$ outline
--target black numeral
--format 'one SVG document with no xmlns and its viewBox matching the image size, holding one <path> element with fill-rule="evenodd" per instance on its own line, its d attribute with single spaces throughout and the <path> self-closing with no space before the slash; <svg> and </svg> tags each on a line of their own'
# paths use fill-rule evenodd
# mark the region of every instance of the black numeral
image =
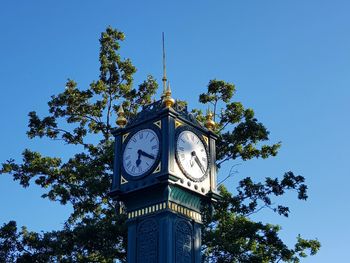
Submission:
<svg viewBox="0 0 350 263">
<path fill-rule="evenodd" d="M 131 166 L 131 161 L 130 161 L 126 164 L 128 168 Z"/>
<path fill-rule="evenodd" d="M 156 138 L 154 137 L 149 141 L 151 142 Z"/>
<path fill-rule="evenodd" d="M 181 151 L 184 151 L 184 147 L 179 147 L 180 152 Z"/>
<path fill-rule="evenodd" d="M 132 166 L 131 171 L 134 172 L 135 172 L 136 167 L 134 166 Z"/>
<path fill-rule="evenodd" d="M 157 149 L 159 147 L 157 145 L 153 145 L 152 148 L 152 150 Z"/>
<path fill-rule="evenodd" d="M 143 139 L 143 133 L 140 133 L 139 135 L 139 139 Z"/>
</svg>

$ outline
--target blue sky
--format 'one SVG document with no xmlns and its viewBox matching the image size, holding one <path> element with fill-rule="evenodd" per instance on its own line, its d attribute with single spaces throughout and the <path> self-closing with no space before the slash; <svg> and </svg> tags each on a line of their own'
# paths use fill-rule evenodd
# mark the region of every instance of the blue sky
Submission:
<svg viewBox="0 0 350 263">
<path fill-rule="evenodd" d="M 98 77 L 99 35 L 109 24 L 125 32 L 126 40 L 121 49 L 122 56 L 131 58 L 138 70 L 135 76 L 135 84 L 141 83 L 149 73 L 161 81 L 161 31 L 166 33 L 167 70 L 175 98 L 187 100 L 190 107 L 198 107 L 197 98 L 193 95 L 204 91 L 209 80 L 215 78 L 235 83 L 237 90 L 235 99 L 255 110 L 257 118 L 271 130 L 271 142 L 282 141 L 282 148 L 278 157 L 267 160 L 237 161 L 226 166 L 219 172 L 223 178 L 231 165 L 239 164 L 237 173 L 228 184 L 231 190 L 239 179 L 248 176 L 260 180 L 267 176 L 282 176 L 285 171 L 291 170 L 306 177 L 309 188 L 309 200 L 305 202 L 297 201 L 295 194 L 289 194 L 282 200 L 290 206 L 292 212 L 289 218 L 282 218 L 266 210 L 256 215 L 256 219 L 282 225 L 282 238 L 292 245 L 298 233 L 307 238 L 318 238 L 323 246 L 317 256 L 307 258 L 302 262 L 344 262 L 348 259 L 347 250 L 350 243 L 350 229 L 349 195 L 350 174 L 348 166 L 350 153 L 349 133 L 350 87 L 350 5 L 348 1 L 299 0 L 205 1 L 16 1 L 3 0 L 0 5 L 0 85 L 1 89 L 0 120 L 0 162 L 13 158 L 19 161 L 21 153 L 26 147 L 53 156 L 68 157 L 75 149 L 47 140 L 29 140 L 26 135 L 29 111 L 35 110 L 43 116 L 47 111 L 46 103 L 52 95 L 62 91 L 67 78 L 72 78 L 83 88 Z M 60 229 L 71 209 L 40 198 L 42 191 L 34 186 L 24 190 L 8 176 L 1 175 L 0 180 L 0 225 L 12 219 L 34 231 Z"/>
</svg>

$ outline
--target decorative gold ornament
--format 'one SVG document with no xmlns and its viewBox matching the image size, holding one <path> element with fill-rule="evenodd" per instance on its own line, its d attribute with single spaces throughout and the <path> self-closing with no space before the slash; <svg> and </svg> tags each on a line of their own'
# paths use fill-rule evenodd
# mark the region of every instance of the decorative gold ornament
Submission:
<svg viewBox="0 0 350 263">
<path fill-rule="evenodd" d="M 211 109 L 208 109 L 206 117 L 205 127 L 209 129 L 210 130 L 214 130 L 214 129 L 216 125 L 214 121 L 213 120 L 213 113 L 209 110 Z"/>
<path fill-rule="evenodd" d="M 155 124 L 155 125 L 161 129 L 161 121 L 160 120 L 153 123 Z"/>
<path fill-rule="evenodd" d="M 122 106 L 121 104 L 118 110 L 118 114 L 117 112 L 118 117 L 116 121 L 117 125 L 118 125 L 122 128 L 125 127 L 126 123 L 127 125 L 127 119 L 125 118 L 125 114 Z"/>
<path fill-rule="evenodd" d="M 181 122 L 176 120 L 175 123 L 175 128 L 176 128 L 182 125 L 182 123 Z"/>
<path fill-rule="evenodd" d="M 170 84 L 168 81 L 168 86 L 164 95 L 163 100 L 163 104 L 168 108 L 172 107 L 175 103 L 175 100 L 171 97 L 171 93 Z"/>
<path fill-rule="evenodd" d="M 128 183 L 128 181 L 122 176 L 121 175 L 121 180 L 120 181 L 121 185 L 124 184 Z"/>
</svg>

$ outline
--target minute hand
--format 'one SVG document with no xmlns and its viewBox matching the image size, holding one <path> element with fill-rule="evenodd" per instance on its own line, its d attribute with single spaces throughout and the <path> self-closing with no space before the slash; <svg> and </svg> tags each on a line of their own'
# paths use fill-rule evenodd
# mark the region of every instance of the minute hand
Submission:
<svg viewBox="0 0 350 263">
<path fill-rule="evenodd" d="M 155 159 L 155 157 L 154 156 L 147 153 L 141 150 L 140 153 L 142 155 L 151 159 Z"/>
<path fill-rule="evenodd" d="M 196 152 L 194 150 L 192 153 L 192 157 L 193 156 L 195 157 L 195 161 L 201 170 L 204 175 L 205 171 L 205 170 L 197 155 L 196 156 Z"/>
</svg>

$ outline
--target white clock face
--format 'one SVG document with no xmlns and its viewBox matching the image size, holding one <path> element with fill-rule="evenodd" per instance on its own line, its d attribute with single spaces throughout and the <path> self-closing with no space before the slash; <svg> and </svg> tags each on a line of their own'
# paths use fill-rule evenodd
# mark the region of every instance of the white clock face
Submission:
<svg viewBox="0 0 350 263">
<path fill-rule="evenodd" d="M 190 177 L 190 179 L 198 180 L 202 179 L 207 172 L 208 166 L 208 155 L 205 147 L 203 143 L 198 136 L 194 133 L 186 130 L 181 132 L 178 137 L 177 141 L 176 150 L 177 158 L 180 166 L 186 175 Z"/>
<path fill-rule="evenodd" d="M 123 158 L 123 166 L 125 170 L 129 175 L 134 176 L 139 176 L 144 174 L 150 170 L 154 164 L 156 162 L 160 147 L 159 139 L 156 133 L 151 129 L 143 129 L 134 134 L 130 139 L 124 149 Z"/>
</svg>

